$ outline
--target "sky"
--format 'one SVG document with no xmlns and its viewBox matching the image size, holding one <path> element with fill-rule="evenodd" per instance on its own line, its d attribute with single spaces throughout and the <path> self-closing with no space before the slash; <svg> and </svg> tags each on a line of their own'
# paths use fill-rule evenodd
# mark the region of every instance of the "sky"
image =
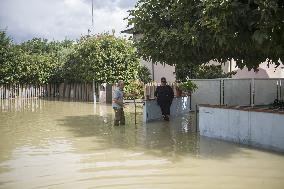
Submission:
<svg viewBox="0 0 284 189">
<path fill-rule="evenodd" d="M 138 0 L 93 0 L 94 6 L 94 27 L 92 27 L 92 0 L 0 0 L 0 30 L 6 30 L 8 34 L 13 40 L 14 42 L 19 43 L 36 37 L 45 38 L 51 40 L 76 39 L 80 38 L 81 35 L 86 35 L 90 28 L 93 34 L 98 33 L 107 32 L 111 33 L 114 28 L 116 36 L 124 36 L 120 32 L 126 29 L 128 21 L 123 19 L 128 16 L 127 10 L 133 9 L 137 1 Z"/>
</svg>

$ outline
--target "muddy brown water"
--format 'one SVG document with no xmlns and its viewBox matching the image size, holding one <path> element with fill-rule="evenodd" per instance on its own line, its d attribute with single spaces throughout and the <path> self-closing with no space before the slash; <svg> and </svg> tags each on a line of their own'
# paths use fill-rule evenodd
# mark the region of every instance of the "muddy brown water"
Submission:
<svg viewBox="0 0 284 189">
<path fill-rule="evenodd" d="M 170 188 L 174 189 L 185 188 L 209 188 L 228 189 L 255 188 L 284 189 L 284 154 L 260 150 L 218 140 L 201 137 L 194 132 L 194 115 L 181 116 L 173 119 L 169 122 L 157 121 L 146 124 L 142 123 L 142 109 L 138 107 L 137 125 L 134 124 L 134 105 L 127 105 L 125 112 L 127 122 L 125 126 L 112 127 L 113 112 L 111 106 L 80 102 L 74 102 L 58 100 L 51 100 L 36 99 L 32 100 L 0 100 L 0 188 L 7 189 L 38 188 L 116 188 L 151 189 Z"/>
</svg>

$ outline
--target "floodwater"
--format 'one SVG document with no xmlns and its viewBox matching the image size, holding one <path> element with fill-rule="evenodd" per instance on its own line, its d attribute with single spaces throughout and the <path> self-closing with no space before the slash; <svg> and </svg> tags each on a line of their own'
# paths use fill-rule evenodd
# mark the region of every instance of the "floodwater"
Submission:
<svg viewBox="0 0 284 189">
<path fill-rule="evenodd" d="M 110 106 L 81 102 L 73 102 L 33 99 L 35 100 L 20 100 L 0 101 L 0 188 L 6 189 L 39 188 L 66 188 L 70 189 L 87 188 L 115 188 L 147 189 L 212 188 L 224 189 L 255 188 L 284 189 L 284 155 L 279 153 L 264 151 L 217 140 L 200 137 L 195 133 L 193 123 L 195 119 L 190 115 L 173 119 L 169 122 L 158 121 L 143 125 L 141 107 L 137 119 L 138 124 L 134 125 L 134 108 L 131 104 L 126 107 L 126 126 L 112 127 L 113 112 Z"/>
</svg>

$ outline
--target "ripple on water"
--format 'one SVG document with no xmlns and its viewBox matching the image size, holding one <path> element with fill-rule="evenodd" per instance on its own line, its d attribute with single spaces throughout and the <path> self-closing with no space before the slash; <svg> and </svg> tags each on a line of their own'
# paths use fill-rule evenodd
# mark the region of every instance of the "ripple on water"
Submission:
<svg viewBox="0 0 284 189">
<path fill-rule="evenodd" d="M 283 189 L 284 183 L 284 154 L 277 154 L 221 141 L 214 140 L 198 136 L 194 131 L 195 117 L 191 115 L 172 118 L 170 122 L 157 121 L 145 124 L 142 123 L 142 113 L 137 116 L 138 124 L 134 126 L 134 115 L 131 111 L 131 104 L 126 111 L 126 118 L 127 122 L 125 126 L 112 127 L 113 111 L 110 106 L 98 105 L 94 106 L 89 103 L 40 100 L 36 102 L 26 101 L 18 107 L 5 102 L 0 112 L 0 188 L 56 188 L 156 188 L 238 188 L 275 188 Z"/>
</svg>

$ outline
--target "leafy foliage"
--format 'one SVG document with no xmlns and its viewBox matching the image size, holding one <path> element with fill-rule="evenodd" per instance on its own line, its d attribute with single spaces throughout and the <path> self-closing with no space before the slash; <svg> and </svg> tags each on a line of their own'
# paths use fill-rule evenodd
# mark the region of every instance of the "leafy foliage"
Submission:
<svg viewBox="0 0 284 189">
<path fill-rule="evenodd" d="M 150 83 L 152 80 L 151 74 L 149 69 L 145 66 L 143 65 L 144 66 L 139 66 L 138 69 L 138 79 L 144 83 L 145 84 Z"/>
<path fill-rule="evenodd" d="M 250 69 L 256 69 L 260 63 L 269 60 L 269 63 L 275 63 L 279 66 L 279 59 L 284 60 L 284 4 L 282 0 L 208 0 L 204 1 L 200 0 L 177 0 L 167 1 L 145 0 L 139 0 L 134 9 L 129 11 L 128 24 L 134 26 L 134 32 L 143 34 L 142 38 L 138 40 L 136 45 L 139 53 L 145 59 L 172 65 L 199 65 L 214 60 L 221 62 L 226 62 L 227 60 L 236 59 L 238 67 L 242 68 L 246 66 Z"/>
<path fill-rule="evenodd" d="M 75 48 L 73 53 L 69 57 L 69 58 L 64 68 L 65 72 L 65 78 L 69 81 L 74 81 L 89 82 L 94 80 L 98 82 L 116 83 L 119 80 L 123 80 L 127 83 L 130 79 L 137 79 L 139 61 L 136 55 L 135 50 L 132 44 L 124 39 L 114 37 L 113 35 L 104 34 L 103 35 L 84 37 L 81 38 Z"/>
<path fill-rule="evenodd" d="M 67 42 L 66 41 L 60 42 L 49 42 L 45 39 L 35 38 L 19 45 L 14 44 L 11 39 L 7 36 L 6 31 L 0 31 L 0 66 L 0 84 L 42 84 L 53 81 L 54 82 L 60 82 L 63 80 L 62 75 L 62 65 L 65 64 L 65 58 L 66 58 L 63 54 L 66 44 L 67 43 L 71 44 L 71 41 Z"/>
<path fill-rule="evenodd" d="M 14 56 L 15 50 L 13 47 L 13 44 L 11 39 L 7 36 L 6 31 L 0 31 L 0 83 L 2 83 L 13 82 L 13 78 L 6 73 L 9 72 L 9 68 L 11 68 L 7 65 L 11 65 L 12 66 L 14 60 Z"/>
<path fill-rule="evenodd" d="M 114 83 L 120 80 L 124 80 L 128 84 L 129 80 L 138 79 L 139 61 L 132 43 L 123 39 L 106 34 L 94 36 L 87 36 L 83 37 L 76 43 L 70 40 L 56 41 L 49 41 L 45 39 L 35 38 L 18 45 L 13 43 L 11 39 L 7 36 L 6 31 L 0 31 L 0 84 L 42 84 L 50 82 L 90 82 L 94 80 L 98 82 L 103 82 Z"/>
<path fill-rule="evenodd" d="M 135 98 L 140 98 L 140 99 L 144 97 L 144 83 L 139 80 L 130 80 L 128 84 L 125 87 L 124 91 L 129 94 L 134 94 L 135 96 Z M 132 98 L 127 98 L 130 99 Z"/>
<path fill-rule="evenodd" d="M 233 58 L 237 61 L 237 65 L 241 68 L 245 66 L 249 68 L 257 68 L 258 65 L 268 59 L 271 63 L 273 62 L 279 65 L 279 59 L 284 60 L 284 2 L 281 0 L 238 0 L 222 1 L 211 0 L 207 1 L 203 1 L 201 5 L 202 7 L 202 12 L 199 24 L 202 23 L 206 30 L 211 33 L 212 41 L 218 44 L 217 50 L 223 50 L 219 58 Z"/>
<path fill-rule="evenodd" d="M 181 81 L 185 81 L 189 79 L 205 79 L 224 78 L 231 78 L 231 76 L 237 73 L 235 71 L 229 72 L 227 73 L 223 72 L 222 67 L 221 65 L 209 65 L 206 64 L 202 65 L 194 65 L 196 66 L 190 65 L 177 65 L 176 70 L 177 80 Z"/>
<path fill-rule="evenodd" d="M 187 91 L 194 92 L 197 88 L 198 90 L 198 86 L 190 80 L 187 80 L 187 81 L 179 83 L 178 86 L 178 88 L 182 90 L 183 91 Z"/>
<path fill-rule="evenodd" d="M 223 78 L 228 78 L 233 77 L 231 76 L 237 73 L 234 71 L 226 73 L 223 72 L 221 65 L 202 65 L 200 66 L 199 66 L 197 71 L 196 72 L 195 78 L 198 79 L 206 79 Z"/>
<path fill-rule="evenodd" d="M 63 67 L 65 64 L 69 55 L 73 52 L 73 41 L 69 40 L 63 40 L 62 42 L 56 41 L 52 41 L 50 42 L 46 39 L 34 38 L 25 42 L 20 45 L 21 49 L 25 51 L 30 57 L 30 65 L 34 71 L 33 73 L 39 75 L 33 77 L 38 79 L 36 80 L 31 78 L 27 78 L 25 82 L 36 83 L 57 82 L 61 82 L 64 80 L 63 75 Z"/>
</svg>

